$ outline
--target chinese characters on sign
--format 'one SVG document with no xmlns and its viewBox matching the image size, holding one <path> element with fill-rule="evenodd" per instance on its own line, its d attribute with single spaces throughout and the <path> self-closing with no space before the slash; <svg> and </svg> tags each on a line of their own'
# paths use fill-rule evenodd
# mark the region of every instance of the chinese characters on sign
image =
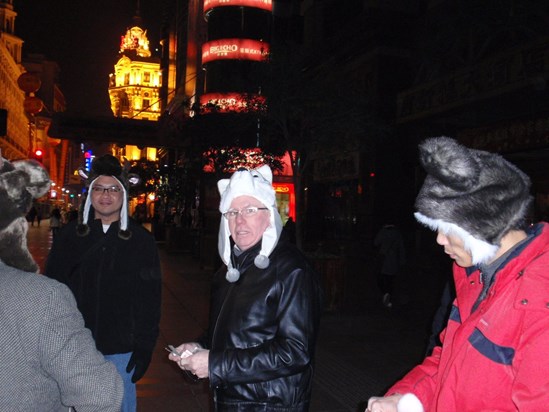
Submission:
<svg viewBox="0 0 549 412">
<path fill-rule="evenodd" d="M 269 52 L 269 44 L 261 41 L 233 38 L 235 39 L 225 39 L 212 41 L 204 43 L 202 47 L 202 63 L 204 64 L 216 60 L 245 60 L 260 61 L 265 60 Z"/>
</svg>

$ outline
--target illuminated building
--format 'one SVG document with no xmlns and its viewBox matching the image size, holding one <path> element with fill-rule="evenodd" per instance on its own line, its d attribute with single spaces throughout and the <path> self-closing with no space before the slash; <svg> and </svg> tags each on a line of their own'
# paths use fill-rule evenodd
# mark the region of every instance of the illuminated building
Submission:
<svg viewBox="0 0 549 412">
<path fill-rule="evenodd" d="M 134 19 L 134 25 L 123 34 L 120 41 L 119 59 L 114 66 L 114 72 L 109 77 L 109 94 L 113 116 L 141 120 L 158 121 L 161 113 L 161 102 L 159 98 L 159 94 L 162 78 L 160 67 L 160 59 L 153 56 L 149 48 L 149 40 L 147 36 L 147 31 L 140 27 L 141 21 L 138 12 Z M 143 150 L 134 145 L 125 145 L 124 150 L 116 154 L 129 160 L 137 160 L 144 158 L 152 161 L 156 161 L 157 149 L 148 147 Z"/>
<path fill-rule="evenodd" d="M 212 109 L 218 112 L 238 112 L 246 109 L 250 101 L 260 95 L 261 85 L 257 83 L 257 79 L 249 74 L 261 69 L 260 65 L 265 63 L 269 54 L 272 20 L 272 2 L 268 0 L 233 0 L 229 1 L 215 0 L 204 0 L 204 15 L 207 22 L 207 41 L 202 46 L 202 64 L 205 71 L 204 93 L 200 97 L 201 110 L 207 112 Z"/>
<path fill-rule="evenodd" d="M 207 41 L 202 44 L 202 63 L 205 74 L 203 94 L 199 98 L 201 112 L 205 117 L 212 112 L 221 116 L 232 113 L 245 113 L 249 115 L 250 126 L 256 127 L 250 129 L 250 135 L 239 139 L 239 143 L 245 145 L 239 150 L 249 156 L 250 160 L 236 165 L 230 172 L 234 171 L 238 166 L 257 167 L 264 159 L 265 154 L 261 150 L 261 137 L 259 119 L 253 115 L 254 107 L 266 104 L 261 95 L 261 76 L 255 76 L 251 73 L 261 73 L 268 59 L 272 34 L 273 18 L 273 2 L 269 0 L 204 0 L 203 5 L 204 16 L 207 23 Z M 286 176 L 279 174 L 275 177 L 276 196 L 280 214 L 284 224 L 289 216 L 295 219 L 295 197 L 294 186 L 291 180 L 291 168 L 286 167 Z M 286 156 L 282 161 L 290 159 Z"/>
<path fill-rule="evenodd" d="M 238 166 L 255 167 L 265 163 L 266 154 L 262 152 L 259 118 L 254 109 L 266 103 L 261 93 L 260 74 L 268 63 L 273 22 L 273 0 L 190 0 L 184 5 L 172 1 L 173 17 L 162 41 L 163 50 L 162 63 L 164 82 L 162 96 L 167 100 L 166 121 L 176 133 L 177 138 L 187 138 L 199 140 L 203 143 L 207 141 L 211 148 L 207 154 L 218 152 L 224 157 L 230 157 L 222 172 L 233 172 Z M 286 166 L 284 175 L 280 174 L 274 178 L 282 185 L 277 192 L 281 206 L 281 215 L 285 221 L 288 216 L 295 217 L 294 189 L 291 180 L 291 168 Z M 212 172 L 215 168 L 211 162 L 203 171 Z M 214 203 L 205 198 L 205 208 Z M 180 125 L 193 123 L 190 130 Z M 233 122 L 238 123 L 238 127 L 232 127 Z M 206 188 L 205 197 L 210 192 Z"/>
<path fill-rule="evenodd" d="M 0 95 L 0 108 L 7 110 L 7 133 L 0 137 L 0 147 L 4 157 L 12 160 L 24 158 L 35 157 L 43 163 L 50 175 L 51 180 L 58 185 L 63 185 L 66 175 L 68 142 L 49 138 L 47 134 L 53 112 L 65 111 L 65 99 L 58 85 L 59 77 L 59 66 L 55 62 L 47 60 L 44 55 L 32 54 L 22 58 L 22 51 L 23 40 L 15 35 L 15 22 L 17 14 L 14 10 L 12 0 L 0 1 L 0 86 L 3 91 Z M 26 86 L 18 81 L 36 83 L 25 93 Z M 41 150 L 42 154 L 38 157 L 34 150 Z"/>
<path fill-rule="evenodd" d="M 29 121 L 25 114 L 23 104 L 26 94 L 18 87 L 17 78 L 25 71 L 21 63 L 23 40 L 15 35 L 15 22 L 17 14 L 13 7 L 13 0 L 0 0 L 0 86 L 2 90 L 0 94 L 0 109 L 7 110 L 7 128 L 6 133 L 0 133 L 0 147 L 3 157 L 12 160 L 28 157 L 29 149 L 28 127 Z"/>
<path fill-rule="evenodd" d="M 108 90 L 111 104 L 111 109 L 115 117 L 154 122 L 158 121 L 161 114 L 161 102 L 159 94 L 162 82 L 162 75 L 160 69 L 160 58 L 152 56 L 146 30 L 141 27 L 141 20 L 138 9 L 133 19 L 133 26 L 127 29 L 120 39 L 119 59 L 114 66 L 114 73 L 109 74 L 109 86 Z M 124 160 L 137 161 L 144 159 L 153 162 L 157 161 L 158 151 L 156 147 L 142 147 L 135 144 L 128 144 L 124 145 L 113 145 L 111 149 L 113 155 L 119 158 L 123 164 Z M 143 194 L 136 198 L 130 199 L 129 207 L 132 215 L 139 205 L 145 206 L 144 219 L 153 214 L 154 193 L 150 193 L 150 198 Z"/>
<path fill-rule="evenodd" d="M 117 117 L 125 117 L 129 118 L 156 121 L 160 115 L 160 107 L 159 92 L 161 81 L 160 63 L 158 58 L 152 57 L 149 48 L 149 42 L 146 31 L 136 25 L 126 30 L 128 31 L 121 37 L 120 52 L 120 58 L 114 66 L 115 70 L 109 79 L 109 93 L 113 114 Z"/>
<path fill-rule="evenodd" d="M 75 144 L 65 139 L 50 138 L 47 133 L 51 124 L 51 120 L 54 113 L 64 112 L 66 108 L 65 98 L 59 86 L 60 67 L 57 63 L 48 59 L 42 54 L 29 54 L 24 58 L 23 65 L 28 72 L 40 79 L 40 87 L 36 92 L 36 96 L 42 103 L 42 109 L 32 116 L 31 123 L 33 130 L 33 149 L 43 151 L 43 156 L 40 160 L 49 172 L 51 180 L 58 186 L 62 186 L 68 182 L 73 165 L 73 157 L 69 154 L 75 152 Z"/>
</svg>

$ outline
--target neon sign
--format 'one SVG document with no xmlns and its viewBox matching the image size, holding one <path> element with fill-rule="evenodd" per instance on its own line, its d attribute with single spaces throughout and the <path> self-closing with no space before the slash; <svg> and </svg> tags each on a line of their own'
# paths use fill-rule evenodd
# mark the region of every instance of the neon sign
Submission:
<svg viewBox="0 0 549 412">
<path fill-rule="evenodd" d="M 279 211 L 282 216 L 292 217 L 295 221 L 296 214 L 295 205 L 295 192 L 293 183 L 272 182 L 272 185 L 276 192 L 281 198 L 277 198 L 277 202 L 279 206 Z M 284 205 L 283 210 L 280 210 L 280 206 Z"/>
<path fill-rule="evenodd" d="M 91 150 L 87 150 L 89 151 L 84 152 L 85 164 L 85 170 L 89 172 L 91 169 L 91 163 L 94 157 Z"/>
<path fill-rule="evenodd" d="M 241 60 L 262 61 L 267 58 L 269 51 L 269 44 L 261 41 L 246 39 L 233 38 L 231 39 L 226 39 L 216 40 L 204 43 L 202 47 L 202 63 L 204 64 L 216 60 Z"/>
<path fill-rule="evenodd" d="M 240 93 L 208 93 L 200 96 L 200 104 L 202 113 L 219 112 L 239 112 L 257 110 L 265 104 L 265 97 L 258 95 L 244 95 Z"/>
<path fill-rule="evenodd" d="M 205 13 L 210 10 L 217 7 L 230 6 L 241 6 L 257 8 L 272 12 L 272 0 L 204 0 L 204 4 L 203 8 Z"/>
</svg>

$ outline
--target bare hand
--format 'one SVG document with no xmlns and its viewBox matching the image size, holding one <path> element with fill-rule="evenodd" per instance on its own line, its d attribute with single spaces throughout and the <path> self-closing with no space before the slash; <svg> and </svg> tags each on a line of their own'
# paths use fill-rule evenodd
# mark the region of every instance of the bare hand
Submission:
<svg viewBox="0 0 549 412">
<path fill-rule="evenodd" d="M 368 401 L 368 407 L 365 412 L 398 412 L 398 403 L 402 396 L 403 395 L 398 394 L 385 397 L 371 397 Z"/>
<path fill-rule="evenodd" d="M 209 350 L 200 349 L 193 354 L 185 358 L 181 358 L 178 363 L 181 368 L 190 372 L 199 378 L 208 378 Z"/>
</svg>

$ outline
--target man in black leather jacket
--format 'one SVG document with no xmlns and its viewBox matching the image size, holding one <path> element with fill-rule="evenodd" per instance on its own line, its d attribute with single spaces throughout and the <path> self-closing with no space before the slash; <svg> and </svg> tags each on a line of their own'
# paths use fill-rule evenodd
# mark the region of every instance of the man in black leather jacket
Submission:
<svg viewBox="0 0 549 412">
<path fill-rule="evenodd" d="M 321 296 L 318 275 L 295 246 L 280 238 L 282 226 L 276 206 L 276 198 L 272 183 L 272 172 L 268 166 L 252 170 L 238 170 L 232 177 L 218 182 L 218 188 L 221 194 L 220 210 L 222 214 L 219 237 L 219 253 L 225 265 L 214 275 L 211 294 L 210 326 L 208 335 L 202 341 L 185 343 L 176 348 L 179 355 L 170 354 L 169 358 L 182 368 L 201 378 L 209 378 L 217 411 L 308 411 L 310 402 L 314 364 L 314 352 L 321 309 Z"/>
</svg>

